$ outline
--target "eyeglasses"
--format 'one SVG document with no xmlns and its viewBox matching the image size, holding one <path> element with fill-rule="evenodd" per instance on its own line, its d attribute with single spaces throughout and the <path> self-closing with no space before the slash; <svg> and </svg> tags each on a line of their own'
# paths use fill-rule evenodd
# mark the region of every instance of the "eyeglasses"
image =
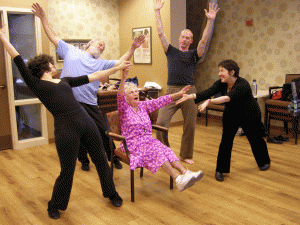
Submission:
<svg viewBox="0 0 300 225">
<path fill-rule="evenodd" d="M 126 95 L 131 94 L 139 93 L 139 90 L 135 90 L 133 91 L 134 90 L 130 91 L 127 93 L 126 94 Z"/>
</svg>

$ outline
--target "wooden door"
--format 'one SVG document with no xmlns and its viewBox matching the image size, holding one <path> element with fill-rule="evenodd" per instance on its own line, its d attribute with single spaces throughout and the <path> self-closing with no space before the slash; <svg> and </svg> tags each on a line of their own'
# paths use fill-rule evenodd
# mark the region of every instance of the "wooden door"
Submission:
<svg viewBox="0 0 300 225">
<path fill-rule="evenodd" d="M 6 78 L 5 64 L 4 53 L 3 45 L 4 44 L 0 43 L 0 150 L 9 149 L 13 148 L 12 147 L 12 143 L 11 128 L 9 111 L 8 94 Z"/>
</svg>

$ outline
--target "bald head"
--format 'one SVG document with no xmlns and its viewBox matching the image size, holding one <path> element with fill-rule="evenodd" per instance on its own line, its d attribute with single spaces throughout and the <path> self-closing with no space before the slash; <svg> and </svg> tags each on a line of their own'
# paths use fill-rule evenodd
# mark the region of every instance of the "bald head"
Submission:
<svg viewBox="0 0 300 225">
<path fill-rule="evenodd" d="M 182 31 L 179 38 L 179 42 L 180 46 L 179 49 L 182 51 L 188 51 L 189 49 L 190 44 L 193 43 L 193 34 L 190 29 L 186 29 Z"/>
<path fill-rule="evenodd" d="M 86 51 L 95 58 L 99 58 L 101 54 L 102 54 L 105 49 L 105 42 L 99 38 L 95 38 L 91 40 L 86 46 Z"/>
</svg>

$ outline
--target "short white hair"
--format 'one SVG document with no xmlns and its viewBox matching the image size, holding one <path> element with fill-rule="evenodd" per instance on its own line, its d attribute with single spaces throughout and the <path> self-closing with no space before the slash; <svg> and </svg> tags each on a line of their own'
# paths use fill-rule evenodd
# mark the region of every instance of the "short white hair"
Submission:
<svg viewBox="0 0 300 225">
<path fill-rule="evenodd" d="M 102 39 L 98 38 L 93 38 L 92 40 L 88 42 L 85 46 L 85 49 L 83 50 L 87 50 L 91 45 L 93 43 L 97 41 L 104 41 Z"/>
<path fill-rule="evenodd" d="M 137 85 L 132 82 L 125 82 L 124 84 L 125 94 L 126 92 L 127 91 L 131 89 L 136 89 L 137 87 Z"/>
</svg>

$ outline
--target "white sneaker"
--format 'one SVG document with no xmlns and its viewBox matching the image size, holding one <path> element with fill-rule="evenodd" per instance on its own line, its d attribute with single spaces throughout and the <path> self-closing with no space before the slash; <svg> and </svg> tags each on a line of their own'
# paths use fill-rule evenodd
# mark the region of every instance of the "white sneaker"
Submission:
<svg viewBox="0 0 300 225">
<path fill-rule="evenodd" d="M 182 191 L 194 185 L 195 181 L 195 178 L 192 177 L 192 174 L 188 173 L 184 173 L 186 174 L 180 175 L 175 179 L 176 185 L 179 191 Z"/>
<path fill-rule="evenodd" d="M 195 182 L 199 181 L 203 178 L 204 174 L 201 170 L 197 172 L 193 172 L 189 170 L 187 170 L 185 174 L 188 174 L 194 178 Z"/>
</svg>

